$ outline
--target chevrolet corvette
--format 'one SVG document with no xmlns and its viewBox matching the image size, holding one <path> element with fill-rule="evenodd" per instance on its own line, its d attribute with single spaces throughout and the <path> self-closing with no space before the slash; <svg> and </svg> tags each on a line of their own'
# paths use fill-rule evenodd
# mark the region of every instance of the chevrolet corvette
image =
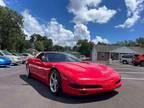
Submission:
<svg viewBox="0 0 144 108">
<path fill-rule="evenodd" d="M 48 85 L 52 94 L 57 95 L 63 92 L 68 94 L 84 96 L 85 95 L 95 94 L 100 93 L 112 91 L 117 88 L 119 88 L 122 84 L 121 80 L 121 76 L 113 69 L 105 65 L 91 62 L 83 62 L 73 55 L 67 53 L 59 52 L 40 52 L 36 57 L 30 58 L 27 60 L 26 65 L 26 74 L 28 78 L 33 77 L 34 77 L 39 80 Z"/>
</svg>

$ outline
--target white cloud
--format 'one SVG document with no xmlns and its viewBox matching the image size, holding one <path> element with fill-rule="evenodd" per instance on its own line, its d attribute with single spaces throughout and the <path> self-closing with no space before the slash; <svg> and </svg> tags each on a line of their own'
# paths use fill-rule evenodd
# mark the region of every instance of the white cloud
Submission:
<svg viewBox="0 0 144 108">
<path fill-rule="evenodd" d="M 137 21 L 137 20 L 141 17 L 136 14 L 131 17 L 127 18 L 125 22 L 124 23 L 114 27 L 118 28 L 131 28 Z"/>
<path fill-rule="evenodd" d="M 78 40 L 86 39 L 90 41 L 90 32 L 87 27 L 88 26 L 86 26 L 83 24 L 77 24 L 74 26 L 74 30 L 75 40 L 79 41 Z"/>
<path fill-rule="evenodd" d="M 53 39 L 54 44 L 62 45 L 63 46 L 67 45 L 68 46 L 73 46 L 75 44 L 74 35 L 72 31 L 65 29 L 63 25 L 57 22 L 57 20 L 53 18 L 52 20 L 51 18 L 51 20 L 48 24 L 45 29 L 45 32 L 48 37 L 49 38 Z"/>
<path fill-rule="evenodd" d="M 25 34 L 27 34 L 29 36 L 33 34 L 33 33 L 37 33 L 47 37 L 53 39 L 54 44 L 62 45 L 63 46 L 67 45 L 68 46 L 74 46 L 78 40 L 79 39 L 86 39 L 90 40 L 90 33 L 85 25 L 81 24 L 78 24 L 74 26 L 74 32 L 71 32 L 73 31 L 67 29 L 54 18 L 52 18 L 48 24 L 41 24 L 35 17 L 30 14 L 28 10 L 25 10 L 22 14 L 24 18 L 24 27 L 23 29 Z"/>
<path fill-rule="evenodd" d="M 5 7 L 6 5 L 4 1 L 5 0 L 0 0 L 0 6 L 1 6 Z"/>
<path fill-rule="evenodd" d="M 42 30 L 44 30 L 44 26 L 39 23 L 36 18 L 31 15 L 28 10 L 24 10 L 26 11 L 22 12 L 22 14 L 24 18 L 24 30 L 25 34 L 27 34 L 29 36 L 35 33 L 40 33 L 38 34 L 44 35 L 44 31 Z"/>
<path fill-rule="evenodd" d="M 107 39 L 103 38 L 100 36 L 96 36 L 96 38 L 91 41 L 94 42 L 96 44 L 98 44 L 100 41 L 100 43 L 104 43 L 108 44 L 109 42 Z"/>
<path fill-rule="evenodd" d="M 140 14 L 141 12 L 144 8 L 143 9 L 144 5 L 144 0 L 125 0 L 125 4 L 127 8 L 127 15 L 128 17 L 124 23 L 114 27 L 119 28 L 129 28 L 133 26 L 134 26 L 134 25 L 140 18 Z"/>
<path fill-rule="evenodd" d="M 86 23 L 90 22 L 97 23 L 106 23 L 116 14 L 116 10 L 109 9 L 105 6 L 99 7 L 99 5 L 101 2 L 101 0 L 70 0 L 70 4 L 69 9 L 68 7 L 69 12 L 74 14 L 74 19 L 72 20 L 76 23 Z"/>
</svg>

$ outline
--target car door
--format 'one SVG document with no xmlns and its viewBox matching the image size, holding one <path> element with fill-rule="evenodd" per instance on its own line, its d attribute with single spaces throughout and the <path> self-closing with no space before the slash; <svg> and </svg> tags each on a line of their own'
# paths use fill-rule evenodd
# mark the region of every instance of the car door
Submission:
<svg viewBox="0 0 144 108">
<path fill-rule="evenodd" d="M 47 59 L 45 52 L 41 57 L 41 62 L 42 60 L 40 67 L 41 65 L 39 72 L 40 75 L 43 80 L 46 81 L 48 80 L 48 73 L 49 73 L 52 66 L 51 62 L 48 61 L 48 58 L 46 61 L 46 57 Z"/>
<path fill-rule="evenodd" d="M 34 74 L 39 77 L 41 77 L 41 69 L 43 64 L 42 59 L 42 55 L 43 57 L 44 53 L 41 53 L 34 59 L 33 64 L 33 74 Z"/>
</svg>

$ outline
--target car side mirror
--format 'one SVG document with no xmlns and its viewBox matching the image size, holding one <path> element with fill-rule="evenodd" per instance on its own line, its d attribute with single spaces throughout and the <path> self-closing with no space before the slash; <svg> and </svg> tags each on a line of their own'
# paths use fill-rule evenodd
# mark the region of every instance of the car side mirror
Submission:
<svg viewBox="0 0 144 108">
<path fill-rule="evenodd" d="M 48 61 L 46 57 L 44 56 L 43 55 L 41 59 L 43 60 L 41 61 L 47 62 Z"/>
</svg>

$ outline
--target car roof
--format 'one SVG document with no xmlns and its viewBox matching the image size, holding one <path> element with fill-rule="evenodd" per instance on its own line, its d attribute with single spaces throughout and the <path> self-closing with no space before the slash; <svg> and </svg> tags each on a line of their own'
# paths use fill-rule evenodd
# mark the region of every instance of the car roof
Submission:
<svg viewBox="0 0 144 108">
<path fill-rule="evenodd" d="M 65 53 L 67 52 L 63 52 L 53 51 L 45 51 L 42 53 Z"/>
<path fill-rule="evenodd" d="M 40 53 L 44 53 L 57 54 L 66 54 L 68 52 L 63 52 L 51 51 L 42 51 L 44 52 L 40 52 L 36 55 L 42 54 Z"/>
</svg>

